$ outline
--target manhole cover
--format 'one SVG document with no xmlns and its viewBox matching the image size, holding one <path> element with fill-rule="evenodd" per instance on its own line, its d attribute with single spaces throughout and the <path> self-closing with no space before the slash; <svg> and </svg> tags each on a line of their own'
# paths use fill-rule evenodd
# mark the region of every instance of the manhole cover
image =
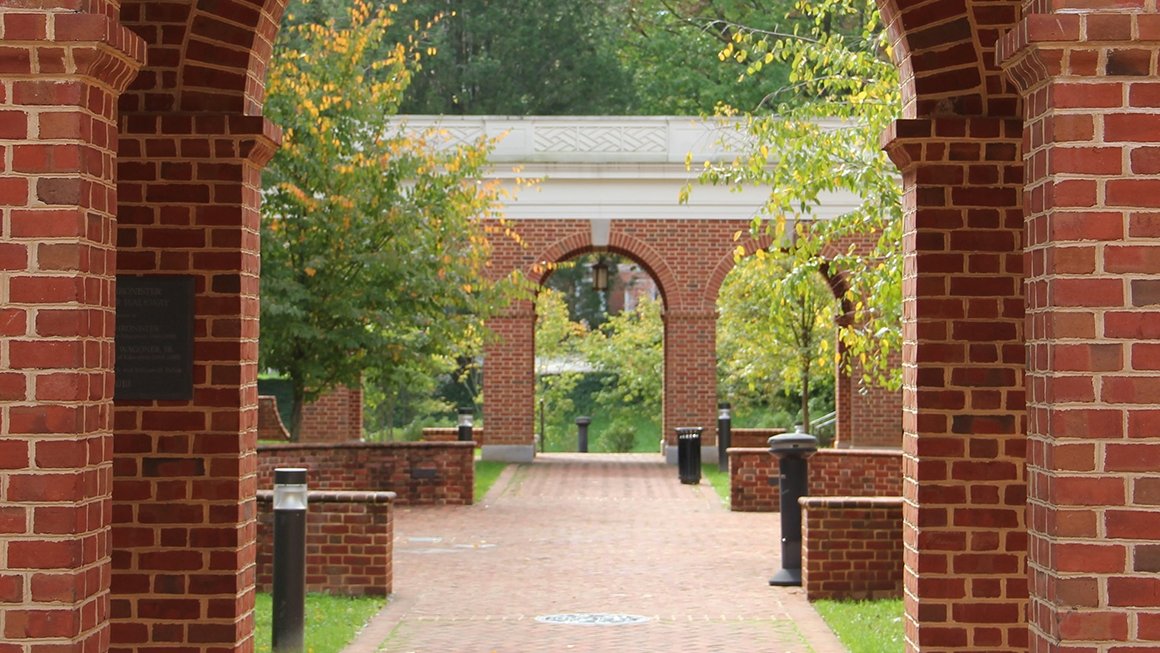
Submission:
<svg viewBox="0 0 1160 653">
<path fill-rule="evenodd" d="M 536 617 L 536 622 L 555 624 L 589 626 L 607 626 L 630 625 L 644 623 L 650 621 L 649 617 L 637 615 L 602 613 L 570 613 L 566 614 L 545 615 Z"/>
</svg>

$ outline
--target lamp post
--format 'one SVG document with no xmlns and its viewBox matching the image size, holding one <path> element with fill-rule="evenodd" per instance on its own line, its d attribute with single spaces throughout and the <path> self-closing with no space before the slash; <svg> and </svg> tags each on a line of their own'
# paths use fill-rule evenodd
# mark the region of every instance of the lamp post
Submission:
<svg viewBox="0 0 1160 653">
<path fill-rule="evenodd" d="M 458 409 L 458 441 L 473 441 L 473 413 L 474 411 L 472 407 L 462 407 Z"/>
<path fill-rule="evenodd" d="M 609 286 L 609 266 L 606 260 L 602 257 L 593 264 L 591 268 L 592 272 L 593 290 L 600 292 L 604 292 L 608 290 Z"/>
</svg>

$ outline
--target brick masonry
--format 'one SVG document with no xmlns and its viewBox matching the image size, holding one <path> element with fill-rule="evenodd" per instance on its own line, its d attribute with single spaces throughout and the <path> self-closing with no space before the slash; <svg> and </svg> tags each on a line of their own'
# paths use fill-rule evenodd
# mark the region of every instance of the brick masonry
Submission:
<svg viewBox="0 0 1160 653">
<path fill-rule="evenodd" d="M 261 117 L 265 68 L 284 3 L 115 0 L 7 2 L 0 9 L 0 544 L 0 653 L 252 649 L 256 473 L 257 235 L 260 173 L 278 135 Z M 1157 591 L 1156 387 L 1158 375 L 1156 141 L 1158 10 L 1156 0 L 880 0 L 901 77 L 904 113 L 885 140 L 902 173 L 905 212 L 903 407 L 907 649 L 911 651 L 1112 651 L 1160 645 Z M 196 279 L 195 390 L 191 402 L 112 402 L 115 273 L 191 275 Z M 698 282 L 647 242 L 678 241 L 678 228 L 614 224 L 613 248 L 642 262 L 664 286 L 668 329 L 679 319 L 690 337 L 709 336 L 713 301 L 705 301 L 732 264 L 723 257 L 710 283 Z M 511 394 L 486 392 L 492 407 L 509 401 L 524 418 L 488 420 L 497 441 L 531 442 L 531 316 L 518 310 L 496 331 L 516 345 L 491 382 Z M 588 235 L 561 222 L 511 259 L 516 269 L 586 251 Z M 677 396 L 670 376 L 665 419 L 714 424 L 712 392 Z M 717 245 L 694 241 L 683 259 L 704 261 Z M 687 359 L 698 376 L 710 369 L 705 357 Z"/>
<path fill-rule="evenodd" d="M 311 490 L 340 491 L 388 491 L 396 493 L 397 505 L 469 505 L 473 503 L 474 479 L 474 443 L 406 442 L 402 443 L 358 443 L 265 445 L 258 448 L 257 481 L 259 489 L 272 488 L 273 470 L 279 467 L 304 467 L 308 469 L 308 485 Z"/>
<path fill-rule="evenodd" d="M 802 587 L 809 600 L 830 599 L 838 600 L 892 598 L 901 597 L 903 592 L 903 502 L 901 497 L 809 497 L 801 499 L 802 516 Z"/>
<path fill-rule="evenodd" d="M 902 493 L 902 456 L 901 451 L 840 449 L 822 449 L 809 458 L 809 495 L 820 497 L 899 497 Z M 780 499 L 778 461 L 765 447 L 759 448 L 732 448 L 728 450 L 730 470 L 731 493 L 730 502 L 731 510 L 742 512 L 778 512 Z"/>
<path fill-rule="evenodd" d="M 439 442 L 447 442 L 458 441 L 458 427 L 429 427 L 422 429 L 421 435 L 422 441 Z M 486 435 L 483 427 L 477 427 L 472 430 L 473 441 L 479 442 L 485 439 Z"/>
<path fill-rule="evenodd" d="M 308 592 L 353 596 L 387 596 L 392 592 L 393 570 L 393 510 L 394 492 L 358 492 L 310 491 L 308 498 L 306 545 L 306 584 Z M 258 495 L 256 591 L 267 592 L 272 591 L 274 527 L 273 492 L 263 489 Z"/>
<path fill-rule="evenodd" d="M 361 441 L 363 437 L 363 389 L 343 386 L 333 389 L 302 408 L 302 423 L 298 435 L 298 441 L 304 443 L 342 442 Z"/>
<path fill-rule="evenodd" d="M 749 220 L 611 220 L 608 251 L 628 257 L 643 267 L 657 281 L 664 303 L 664 386 L 662 432 L 668 445 L 675 446 L 675 426 L 703 426 L 703 444 L 711 447 L 716 441 L 716 305 L 718 289 L 734 264 L 734 252 L 739 245 L 753 251 L 760 243 L 749 238 L 734 240 L 735 233 L 749 234 Z M 497 337 L 485 353 L 483 380 L 484 416 L 490 432 L 483 444 L 532 445 L 534 437 L 534 348 L 535 314 L 530 302 L 520 302 L 488 324 Z M 533 282 L 543 283 L 553 265 L 594 250 L 588 221 L 521 219 L 510 226 L 520 234 L 519 243 L 505 236 L 492 237 L 491 275 L 502 277 L 518 271 Z M 899 393 L 840 391 L 839 415 L 863 421 L 853 426 L 840 426 L 844 446 L 898 446 L 901 431 Z M 502 233 L 506 230 L 493 224 L 491 232 Z M 842 383 L 851 388 L 851 381 L 843 376 Z"/>
</svg>

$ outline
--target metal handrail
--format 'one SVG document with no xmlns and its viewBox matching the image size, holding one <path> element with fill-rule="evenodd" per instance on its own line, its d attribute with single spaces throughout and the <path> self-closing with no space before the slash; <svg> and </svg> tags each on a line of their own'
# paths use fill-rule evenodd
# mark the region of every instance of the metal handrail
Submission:
<svg viewBox="0 0 1160 653">
<path fill-rule="evenodd" d="M 815 431 L 816 429 L 833 425 L 836 421 L 837 412 L 836 410 L 821 416 L 815 420 L 811 420 L 810 431 Z"/>
</svg>

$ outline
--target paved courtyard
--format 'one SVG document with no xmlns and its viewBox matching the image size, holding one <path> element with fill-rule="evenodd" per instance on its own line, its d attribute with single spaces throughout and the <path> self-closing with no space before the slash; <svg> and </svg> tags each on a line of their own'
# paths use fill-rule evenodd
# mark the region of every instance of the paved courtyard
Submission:
<svg viewBox="0 0 1160 653">
<path fill-rule="evenodd" d="M 671 652 L 839 652 L 844 650 L 798 589 L 770 588 L 766 580 L 777 568 L 778 539 L 776 514 L 729 513 L 706 480 L 699 486 L 680 485 L 674 468 L 663 464 L 659 455 L 548 454 L 540 456 L 534 465 L 510 466 L 485 499 L 473 507 L 402 507 L 396 512 L 394 597 L 346 653 L 592 651 Z M 610 626 L 567 623 L 576 615 L 609 615 Z"/>
</svg>

